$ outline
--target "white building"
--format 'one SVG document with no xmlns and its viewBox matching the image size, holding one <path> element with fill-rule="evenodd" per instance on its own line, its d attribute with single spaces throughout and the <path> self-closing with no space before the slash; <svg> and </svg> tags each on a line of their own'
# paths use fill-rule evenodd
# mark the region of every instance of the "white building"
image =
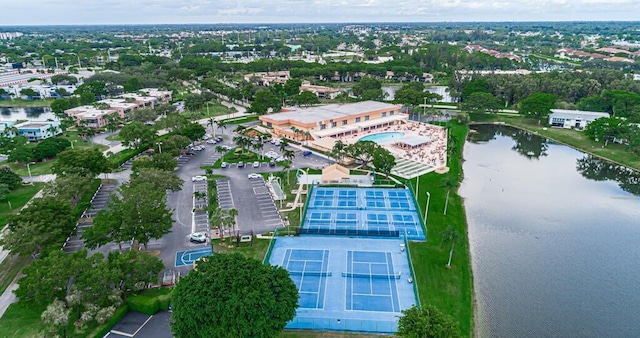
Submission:
<svg viewBox="0 0 640 338">
<path fill-rule="evenodd" d="M 568 129 L 572 128 L 579 129 L 583 129 L 590 123 L 599 118 L 604 117 L 608 118 L 610 116 L 608 113 L 573 110 L 555 109 L 551 109 L 552 114 L 549 115 L 548 123 L 553 127 L 559 127 Z"/>
</svg>

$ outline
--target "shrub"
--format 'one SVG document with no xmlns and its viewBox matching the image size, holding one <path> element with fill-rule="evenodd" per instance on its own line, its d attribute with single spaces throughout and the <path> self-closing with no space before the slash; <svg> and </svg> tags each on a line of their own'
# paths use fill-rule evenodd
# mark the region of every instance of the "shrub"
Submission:
<svg viewBox="0 0 640 338">
<path fill-rule="evenodd" d="M 100 327 L 98 331 L 92 336 L 95 338 L 101 338 L 105 336 L 117 322 L 123 318 L 129 311 L 129 307 L 126 303 L 116 310 L 112 318 Z"/>
<path fill-rule="evenodd" d="M 171 294 L 167 294 L 169 295 L 162 295 L 157 297 L 158 302 L 158 306 L 160 310 L 164 310 L 165 311 L 169 310 L 169 306 L 171 301 Z"/>
<path fill-rule="evenodd" d="M 145 314 L 152 315 L 156 314 L 160 309 L 159 305 L 158 297 L 153 298 L 142 296 L 129 296 L 127 299 L 127 303 L 129 306 L 130 310 L 140 312 Z"/>
</svg>

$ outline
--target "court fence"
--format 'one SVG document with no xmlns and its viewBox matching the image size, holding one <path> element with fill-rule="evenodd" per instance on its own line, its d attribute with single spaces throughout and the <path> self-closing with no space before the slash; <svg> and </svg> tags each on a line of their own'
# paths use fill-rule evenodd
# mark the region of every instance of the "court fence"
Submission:
<svg viewBox="0 0 640 338">
<path fill-rule="evenodd" d="M 270 240 L 269 245 L 266 252 L 262 263 L 264 264 L 262 265 L 268 265 L 269 263 L 269 259 L 273 250 L 275 243 L 275 241 L 278 236 L 278 229 L 275 229 L 273 233 L 273 235 Z"/>
<path fill-rule="evenodd" d="M 363 319 L 347 318 L 329 318 L 307 317 L 303 315 L 298 315 L 291 321 L 286 326 L 287 329 L 303 329 L 318 330 L 319 327 L 324 330 L 347 331 L 375 333 L 396 333 L 398 325 L 398 320 Z"/>
<path fill-rule="evenodd" d="M 420 224 L 424 232 L 425 237 L 425 241 L 426 243 L 428 237 L 427 236 L 428 232 L 427 231 L 426 223 L 423 217 L 423 211 L 422 211 L 418 202 L 418 198 L 415 194 L 414 189 L 413 191 L 413 186 L 409 180 L 407 186 L 408 184 L 409 189 L 411 192 L 412 197 L 416 207 L 416 213 L 417 213 L 420 220 Z"/>
<path fill-rule="evenodd" d="M 334 236 L 338 236 L 347 237 L 351 236 L 364 237 L 377 237 L 396 238 L 400 237 L 400 232 L 397 230 L 372 230 L 356 229 L 338 229 L 316 228 L 302 228 L 298 231 L 300 235 L 313 235 Z"/>
<path fill-rule="evenodd" d="M 411 279 L 415 297 L 416 305 L 421 310 L 420 295 L 416 279 L 412 260 L 409 245 L 406 234 L 403 237 L 406 252 L 408 261 L 409 268 L 411 276 L 410 277 Z"/>
<path fill-rule="evenodd" d="M 305 220 L 309 202 L 311 199 L 312 194 L 315 187 L 312 183 L 311 185 L 309 185 L 307 193 L 307 197 L 304 204 L 302 212 L 302 216 L 300 220 L 299 226 L 301 229 L 303 225 Z"/>
</svg>

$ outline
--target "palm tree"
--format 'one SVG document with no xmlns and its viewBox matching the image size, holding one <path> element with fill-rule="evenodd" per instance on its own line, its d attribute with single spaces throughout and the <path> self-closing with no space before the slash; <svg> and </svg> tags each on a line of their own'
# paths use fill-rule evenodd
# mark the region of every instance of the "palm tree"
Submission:
<svg viewBox="0 0 640 338">
<path fill-rule="evenodd" d="M 263 159 L 262 150 L 264 148 L 264 144 L 262 142 L 258 141 L 254 141 L 253 143 L 252 141 L 252 147 L 255 151 L 259 153 L 260 155 L 261 160 Z"/>
<path fill-rule="evenodd" d="M 211 204 L 211 208 L 209 210 L 209 219 L 211 227 L 213 228 L 217 227 L 218 228 L 220 233 L 220 237 L 223 238 L 224 237 L 223 232 L 223 219 L 224 217 L 222 209 L 221 210 L 218 206 L 212 205 Z"/>
<path fill-rule="evenodd" d="M 236 225 L 236 217 L 238 214 L 238 210 L 234 208 L 233 208 L 226 211 L 227 216 L 224 218 L 226 218 L 226 222 L 230 229 L 230 230 L 233 229 L 236 237 L 238 236 L 235 225 Z"/>
<path fill-rule="evenodd" d="M 227 127 L 226 128 L 227 122 L 223 121 L 225 120 L 221 120 L 217 122 L 217 128 L 222 129 L 222 135 L 224 135 L 224 131 Z"/>
<path fill-rule="evenodd" d="M 443 182 L 444 183 L 440 186 L 447 189 L 446 202 L 445 201 L 444 213 L 442 214 L 446 215 L 447 211 L 449 198 L 451 189 L 455 189 L 458 185 L 458 181 L 450 177 L 449 177 Z"/>
<path fill-rule="evenodd" d="M 244 155 L 245 149 L 245 147 L 249 146 L 251 143 L 251 139 L 247 137 L 242 135 L 238 135 L 233 138 L 233 141 L 237 146 L 242 148 L 242 155 Z"/>
<path fill-rule="evenodd" d="M 283 139 L 280 141 L 280 145 L 279 147 L 280 151 L 284 154 L 284 153 L 286 149 L 289 144 L 289 141 L 287 139 Z"/>
<path fill-rule="evenodd" d="M 210 126 L 211 128 L 212 134 L 215 139 L 215 130 L 214 126 L 217 126 L 218 124 L 216 120 L 212 117 L 209 117 L 208 119 L 207 126 Z"/>
<path fill-rule="evenodd" d="M 310 131 L 303 131 L 304 138 L 305 144 L 306 145 L 308 145 L 308 142 L 307 141 L 311 138 L 311 134 Z"/>
<path fill-rule="evenodd" d="M 215 152 L 218 153 L 222 154 L 222 153 L 226 152 L 226 148 L 222 146 L 216 146 L 215 148 Z"/>
<path fill-rule="evenodd" d="M 446 242 L 451 242 L 451 243 L 448 262 L 446 266 L 448 268 L 452 267 L 451 266 L 452 257 L 456 242 L 460 240 L 460 235 L 450 224 L 447 229 L 439 234 L 442 237 L 441 248 L 443 248 Z"/>
</svg>

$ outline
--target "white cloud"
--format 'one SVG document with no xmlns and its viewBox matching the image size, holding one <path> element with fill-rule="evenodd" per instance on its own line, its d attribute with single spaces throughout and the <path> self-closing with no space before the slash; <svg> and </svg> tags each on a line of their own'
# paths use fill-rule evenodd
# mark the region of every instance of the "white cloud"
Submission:
<svg viewBox="0 0 640 338">
<path fill-rule="evenodd" d="M 422 21 L 533 21 L 556 20 L 636 20 L 640 9 L 640 0 L 395 0 L 200 0 L 107 0 L 22 0 L 18 1 L 4 1 L 0 10 L 0 25 L 52 24 L 193 23 L 215 23 L 234 22 L 239 23 L 262 22 L 345 22 Z"/>
</svg>

